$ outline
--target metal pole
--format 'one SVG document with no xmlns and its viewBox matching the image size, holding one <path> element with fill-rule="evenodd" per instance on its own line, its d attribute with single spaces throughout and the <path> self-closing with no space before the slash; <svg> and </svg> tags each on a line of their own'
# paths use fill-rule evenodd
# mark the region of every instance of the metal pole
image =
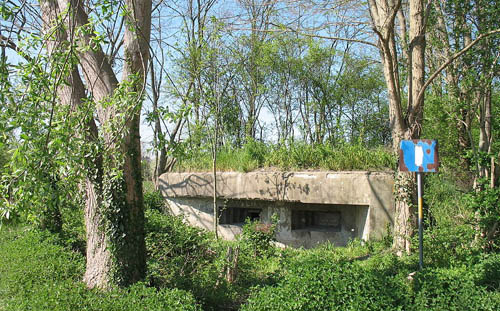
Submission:
<svg viewBox="0 0 500 311">
<path fill-rule="evenodd" d="M 417 172 L 418 202 L 418 218 L 419 240 L 419 267 L 421 271 L 423 268 L 423 208 L 422 187 L 422 174 L 421 172 Z"/>
</svg>

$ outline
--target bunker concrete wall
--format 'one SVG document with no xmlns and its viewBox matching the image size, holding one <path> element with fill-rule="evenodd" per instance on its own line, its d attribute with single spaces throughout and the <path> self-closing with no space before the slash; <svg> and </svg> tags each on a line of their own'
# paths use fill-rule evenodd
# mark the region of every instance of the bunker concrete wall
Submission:
<svg viewBox="0 0 500 311">
<path fill-rule="evenodd" d="M 269 222 L 273 213 L 279 214 L 278 234 L 276 239 L 286 245 L 311 247 L 323 241 L 329 241 L 338 245 L 344 245 L 351 239 L 356 237 L 366 240 L 373 238 L 380 238 L 387 232 L 387 226 L 393 226 L 394 210 L 392 191 L 393 179 L 391 174 L 378 172 L 258 172 L 246 173 L 224 172 L 217 175 L 218 206 L 224 205 L 229 200 L 259 204 L 262 211 L 260 216 L 263 222 Z M 160 176 L 160 189 L 167 202 L 167 207 L 173 214 L 183 214 L 190 224 L 209 230 L 213 230 L 213 203 L 211 198 L 213 194 L 213 175 L 209 173 L 168 173 Z M 292 210 L 299 208 L 304 209 L 338 211 L 342 213 L 342 229 L 338 232 L 330 232 L 322 230 L 292 230 L 291 223 Z M 241 231 L 241 225 L 219 225 L 220 235 L 230 240 Z"/>
</svg>

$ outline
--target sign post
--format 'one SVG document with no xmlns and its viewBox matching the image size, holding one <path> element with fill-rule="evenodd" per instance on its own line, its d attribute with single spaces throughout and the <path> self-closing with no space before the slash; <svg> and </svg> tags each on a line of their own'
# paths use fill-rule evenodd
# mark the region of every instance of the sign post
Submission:
<svg viewBox="0 0 500 311">
<path fill-rule="evenodd" d="M 422 175 L 421 171 L 416 173 L 417 177 L 417 182 L 418 204 L 418 219 L 419 241 L 419 267 L 421 271 L 423 268 L 423 208 L 422 187 Z"/>
<path fill-rule="evenodd" d="M 400 142 L 399 159 L 399 171 L 416 172 L 417 178 L 418 210 L 419 245 L 419 265 L 421 271 L 423 268 L 423 208 L 422 185 L 422 173 L 427 172 L 437 172 L 439 163 L 438 154 L 438 145 L 436 140 L 425 140 L 404 140 Z"/>
</svg>

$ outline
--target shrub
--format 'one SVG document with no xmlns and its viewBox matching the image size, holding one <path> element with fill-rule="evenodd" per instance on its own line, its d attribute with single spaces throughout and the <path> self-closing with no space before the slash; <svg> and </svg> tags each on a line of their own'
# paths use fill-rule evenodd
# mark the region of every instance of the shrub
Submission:
<svg viewBox="0 0 500 311">
<path fill-rule="evenodd" d="M 424 241 L 425 265 L 433 267 L 447 267 L 460 266 L 466 264 L 472 265 L 479 260 L 478 255 L 483 251 L 480 247 L 479 243 L 475 242 L 477 232 L 473 224 L 475 220 L 474 210 L 467 206 L 466 195 L 464 195 L 464 190 L 459 188 L 454 180 L 455 176 L 444 169 L 439 173 L 426 175 L 425 180 L 424 205 L 424 210 L 427 214 L 425 218 L 426 226 L 424 233 Z M 415 236 L 413 245 L 418 248 L 417 236 Z"/>
<path fill-rule="evenodd" d="M 477 247 L 473 246 L 473 242 L 476 232 L 472 226 L 467 224 L 457 224 L 454 226 L 436 226 L 424 231 L 424 254 L 425 266 L 438 267 L 448 267 L 459 266 L 467 263 L 474 264 L 481 250 Z M 418 252 L 418 236 L 414 236 L 412 245 L 414 249 L 413 251 L 416 255 Z"/>
<path fill-rule="evenodd" d="M 69 205 L 61 208 L 62 224 L 62 229 L 60 235 L 64 246 L 68 246 L 73 250 L 80 252 L 81 254 L 85 254 L 86 250 L 86 235 L 84 219 L 84 212 L 82 207 Z"/>
<path fill-rule="evenodd" d="M 255 257 L 253 250 L 246 242 L 214 240 L 212 234 L 184 223 L 182 217 L 162 214 L 154 210 L 148 210 L 146 214 L 146 227 L 147 235 L 146 242 L 148 254 L 148 281 L 156 287 L 175 287 L 190 291 L 203 306 L 204 310 L 220 310 L 224 309 L 235 310 L 247 296 L 251 286 L 270 282 L 277 262 L 267 258 Z M 227 258 L 229 247 L 233 248 L 233 255 L 239 249 L 239 257 L 236 267 L 236 279 L 230 284 L 226 279 L 226 268 L 233 265 L 232 258 Z"/>
<path fill-rule="evenodd" d="M 146 210 L 146 243 L 148 262 L 149 280 L 156 286 L 162 286 L 187 288 L 192 285 L 192 279 L 207 261 L 211 260 L 211 253 L 209 249 L 209 244 L 210 238 L 209 234 L 199 229 L 187 225 L 183 222 L 182 217 L 176 216 L 166 215 L 155 210 Z"/>
<path fill-rule="evenodd" d="M 72 251 L 61 245 L 59 238 L 46 232 L 4 226 L 0 230 L 0 310 L 18 311 L 25 310 L 53 310 L 57 311 L 78 310 L 112 311 L 133 310 L 177 310 L 182 311 L 201 310 L 190 293 L 180 290 L 162 289 L 158 290 L 140 283 L 124 289 L 116 289 L 106 292 L 95 290 L 88 290 L 80 280 L 84 270 L 84 257 L 80 253 Z"/>
<path fill-rule="evenodd" d="M 242 232 L 240 237 L 242 242 L 250 247 L 254 255 L 254 256 L 269 255 L 272 248 L 271 242 L 275 240 L 278 218 L 277 214 L 273 214 L 271 218 L 271 224 L 264 224 L 259 221 L 252 221 L 247 218 L 243 227 Z"/>
<path fill-rule="evenodd" d="M 351 262 L 344 259 L 333 260 L 328 256 L 316 256 L 307 256 L 289 264 L 289 268 L 284 273 L 283 279 L 277 285 L 257 288 L 242 310 L 301 310 L 305 311 L 312 310 L 402 310 L 408 301 L 401 286 L 391 276 L 375 271 L 368 271 L 360 266 L 357 262 Z"/>
<path fill-rule="evenodd" d="M 160 212 L 163 212 L 163 207 L 165 203 L 165 200 L 162 195 L 160 191 L 154 190 L 153 191 L 145 192 L 144 195 L 144 206 L 145 210 L 156 210 Z"/>
<path fill-rule="evenodd" d="M 235 295 L 224 281 L 221 272 L 224 261 L 225 250 L 218 243 L 214 243 L 212 235 L 205 231 L 188 225 L 184 223 L 182 217 L 163 214 L 155 210 L 147 210 L 146 215 L 146 239 L 148 274 L 147 278 L 151 285 L 161 288 L 177 288 L 190 291 L 203 306 L 207 310 L 218 310 L 217 306 L 226 305 L 231 305 Z"/>
<path fill-rule="evenodd" d="M 475 265 L 473 271 L 474 271 L 475 283 L 481 286 L 485 287 L 489 290 L 493 290 L 500 291 L 500 254 L 487 254 L 479 263 Z"/>
<path fill-rule="evenodd" d="M 434 310 L 438 311 L 445 310 L 451 311 L 456 310 L 465 311 L 469 310 L 473 311 L 488 310 L 499 310 L 500 305 L 490 292 L 489 294 L 484 287 L 476 285 L 474 281 L 474 276 L 471 269 L 464 267 L 449 269 L 427 269 L 417 274 L 415 279 L 414 290 L 414 300 L 412 304 L 413 310 L 417 311 L 424 310 Z"/>
<path fill-rule="evenodd" d="M 470 209 L 477 212 L 478 224 L 487 247 L 491 250 L 500 251 L 500 231 L 499 227 L 500 219 L 500 187 L 490 188 L 489 185 L 488 180 L 480 180 L 478 186 L 482 188 L 481 191 L 472 191 L 465 196 L 467 203 Z"/>
</svg>

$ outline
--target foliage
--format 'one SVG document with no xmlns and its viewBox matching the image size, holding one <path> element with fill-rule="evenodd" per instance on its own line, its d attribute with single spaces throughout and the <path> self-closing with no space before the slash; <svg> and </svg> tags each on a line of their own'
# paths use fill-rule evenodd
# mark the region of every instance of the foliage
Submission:
<svg viewBox="0 0 500 311">
<path fill-rule="evenodd" d="M 474 242 L 477 232 L 474 227 L 475 218 L 474 211 L 468 206 L 466 198 L 466 191 L 457 185 L 454 175 L 445 167 L 439 173 L 426 175 L 424 181 L 424 200 L 425 224 L 424 235 L 425 265 L 436 267 L 451 267 L 462 264 L 465 262 L 474 262 L 482 251 L 475 241 Z M 413 239 L 414 252 L 417 251 L 418 239 L 416 235 Z"/>
<path fill-rule="evenodd" d="M 304 251 L 285 257 L 278 282 L 274 285 L 255 287 L 246 305 L 242 306 L 242 310 L 407 310 L 415 311 L 426 310 L 497 310 L 500 305 L 500 296 L 498 290 L 498 267 L 500 263 L 498 256 L 488 256 L 469 266 L 462 265 L 451 268 L 441 268 L 429 267 L 419 272 L 414 272 L 418 265 L 418 260 L 408 257 L 401 258 L 389 253 L 385 254 L 379 250 L 361 258 L 369 258 L 361 261 L 347 255 L 344 250 L 334 250 L 322 247 L 316 250 Z M 356 246 L 358 252 L 363 249 Z"/>
<path fill-rule="evenodd" d="M 287 146 L 283 144 L 279 145 L 266 144 L 261 142 L 251 141 L 241 148 L 225 147 L 219 149 L 217 166 L 218 170 L 225 171 L 233 170 L 246 172 L 262 168 L 279 169 L 283 170 L 298 169 L 354 170 L 378 170 L 391 169 L 395 167 L 395 157 L 390 151 L 380 147 L 372 149 L 364 147 L 359 144 L 334 146 L 327 144 L 312 145 L 301 142 L 294 142 Z M 179 160 L 176 171 L 207 171 L 212 168 L 210 153 L 199 150 L 183 155 Z"/>
<path fill-rule="evenodd" d="M 474 276 L 471 270 L 465 267 L 461 267 L 450 269 L 430 269 L 418 274 L 415 279 L 412 296 L 414 301 L 412 303 L 414 311 L 426 310 L 497 310 L 500 306 L 498 298 L 492 293 L 487 292 L 485 288 L 477 285 L 474 281 Z"/>
<path fill-rule="evenodd" d="M 247 304 L 243 306 L 242 310 L 369 310 L 402 310 L 409 300 L 404 293 L 404 287 L 396 282 L 394 278 L 379 271 L 369 271 L 365 269 L 357 262 L 351 262 L 343 258 L 332 260 L 331 256 L 323 256 L 326 252 L 322 252 L 319 257 L 316 253 L 293 260 L 287 264 L 283 279 L 275 286 L 270 286 L 256 289 L 254 293 L 249 299 Z"/>
<path fill-rule="evenodd" d="M 201 302 L 205 309 L 212 309 L 217 310 L 217 306 L 231 304 L 235 292 L 228 289 L 226 283 L 221 280 L 220 272 L 222 268 L 224 251 L 212 241 L 211 236 L 205 231 L 186 225 L 181 217 L 166 215 L 155 210 L 146 210 L 146 242 L 148 259 L 147 260 L 148 272 L 147 279 L 153 286 L 161 288 L 177 288 L 191 291 L 199 302 Z"/>
<path fill-rule="evenodd" d="M 86 235 L 84 215 L 84 209 L 79 206 L 69 205 L 61 207 L 61 212 L 62 226 L 61 230 L 58 235 L 62 241 L 64 245 L 82 254 L 86 254 Z"/>
<path fill-rule="evenodd" d="M 235 16 L 243 16 L 262 28 L 227 33 L 217 16 L 208 20 L 216 1 L 187 2 L 189 9 L 177 7 L 177 3 L 156 6 L 161 25 L 167 13 L 186 14 L 172 24 L 182 26 L 173 44 L 165 47 L 161 38 L 150 44 L 152 50 L 169 50 L 177 60 L 168 82 L 158 81 L 170 91 L 167 103 L 180 103 L 180 109 L 160 107 L 159 112 L 164 119 L 187 126 L 187 133 L 181 129 L 178 136 L 187 138 L 168 151 L 179 159 L 178 170 L 210 170 L 212 166 L 209 129 L 219 117 L 219 143 L 218 166 L 220 170 L 250 171 L 260 169 L 378 170 L 395 168 L 395 156 L 381 146 L 390 143 L 388 111 L 380 64 L 372 62 L 370 52 L 359 51 L 354 32 L 352 45 L 272 31 L 270 26 L 279 24 L 280 17 L 273 3 L 238 3 Z M 67 246 L 82 253 L 85 246 L 83 219 L 83 181 L 99 184 L 103 228 L 108 234 L 109 250 L 115 255 L 129 254 L 126 244 L 138 245 L 139 235 L 130 234 L 123 227 L 139 218 L 137 233 L 142 231 L 141 217 L 129 217 L 123 177 L 124 154 L 138 156 L 138 150 L 121 150 L 123 135 L 138 134 L 138 127 L 125 129 L 131 115 L 138 115 L 144 93 L 139 91 L 140 76 L 132 75 L 121 80 L 119 88 L 96 107 L 97 93 L 89 85 L 80 103 L 73 106 L 59 104 L 58 87 L 68 84 L 66 79 L 89 47 L 73 46 L 68 41 L 50 53 L 39 52 L 60 33 L 53 28 L 46 37 L 37 31 L 40 22 L 23 12 L 37 11 L 6 1 L 0 5 L 0 12 L 7 30 L 2 41 L 0 70 L 0 220 L 16 218 L 57 233 Z M 498 118 L 492 118 L 491 153 L 475 150 L 480 128 L 486 129 L 481 113 L 489 97 L 493 116 L 498 115 L 498 35 L 481 42 L 456 65 L 447 68 L 446 79 L 432 85 L 432 95 L 427 93 L 422 131 L 426 136 L 439 138 L 444 171 L 453 169 L 458 178 L 437 174 L 430 178 L 426 194 L 428 227 L 425 233 L 426 266 L 449 270 L 437 270 L 421 277 L 418 292 L 431 293 L 433 285 L 455 288 L 448 280 L 460 272 L 460 265 L 477 265 L 480 276 L 464 277 L 464 291 L 474 292 L 477 283 L 490 289 L 498 289 L 498 283 L 494 282 L 500 231 L 499 190 L 480 183 L 478 192 L 467 189 L 472 169 L 487 167 L 490 155 L 498 153 Z M 263 232 L 256 223 L 246 223 L 241 240 L 233 245 L 210 241 L 208 233 L 185 226 L 180 218 L 162 215 L 163 199 L 159 193 L 150 191 L 143 198 L 148 211 L 148 252 L 150 263 L 149 281 L 159 287 L 176 286 L 192 290 L 204 305 L 212 308 L 244 299 L 249 286 L 279 280 L 284 288 L 286 275 L 278 257 L 284 254 L 270 246 L 275 227 Z M 439 34 L 429 50 L 428 72 L 441 61 L 435 54 L 452 55 L 480 33 L 498 28 L 498 6 L 492 1 L 451 1 L 443 6 L 445 28 L 449 33 L 450 52 L 433 53 L 446 47 Z M 116 70 L 123 60 L 115 55 L 129 55 L 114 48 L 122 45 L 115 35 L 122 34 L 106 27 L 120 24 L 113 16 L 130 17 L 129 12 L 121 12 L 121 3 L 97 1 L 90 15 L 90 22 L 74 33 L 88 32 L 93 48 L 105 47 L 107 59 Z M 234 247 L 241 250 L 240 275 L 235 284 L 228 284 L 221 275 L 227 247 Z M 99 121 L 99 133 L 89 144 L 88 120 L 110 107 L 114 112 Z M 366 280 L 357 274 L 367 267 L 340 260 L 342 269 L 352 268 L 352 280 Z M 276 132 L 271 132 L 260 113 L 266 109 L 275 118 Z M 420 299 L 421 306 L 446 307 L 443 291 L 434 302 Z M 113 262 L 117 282 L 126 275 L 128 266 Z M 139 186 L 142 178 L 150 178 L 143 160 L 143 176 L 131 176 Z M 436 23 L 437 7 L 429 6 L 429 21 Z M 160 292 L 137 285 L 138 293 L 144 290 L 154 296 Z M 388 269 L 394 269 L 392 258 L 383 257 Z M 402 68 L 401 76 L 393 81 L 406 81 L 407 72 Z M 171 140 L 155 136 L 162 147 Z M 16 59 L 5 53 L 7 48 L 18 53 Z M 359 250 L 354 241 L 344 251 Z M 372 298 L 372 288 L 358 290 Z M 462 148 L 458 141 L 465 138 L 469 144 Z M 377 271 L 367 282 L 378 281 Z M 464 292 L 464 296 L 476 301 L 472 293 Z M 483 239 L 490 254 L 484 256 Z M 266 143 L 276 136 L 278 144 Z M 409 112 L 419 113 L 418 109 L 402 109 Z M 406 90 L 403 86 L 400 96 L 404 99 Z M 60 292 L 69 290 L 61 284 Z M 214 114 L 214 101 L 219 111 Z"/>
<path fill-rule="evenodd" d="M 0 140 L 0 172 L 4 173 L 3 172 L 3 170 L 9 161 L 9 152 L 8 141 L 7 137 L 1 137 Z"/>
<path fill-rule="evenodd" d="M 144 206 L 145 210 L 156 210 L 162 213 L 163 209 L 164 203 L 165 200 L 162 195 L 160 191 L 156 190 L 151 190 L 153 191 L 145 191 L 144 194 Z"/>
<path fill-rule="evenodd" d="M 83 255 L 72 251 L 61 245 L 61 241 L 54 236 L 46 232 L 17 227 L 4 226 L 0 231 L 0 246 L 2 250 L 0 257 L 0 309 L 11 310 L 103 310 L 194 310 L 200 310 L 192 296 L 185 291 L 173 289 L 157 289 L 149 287 L 142 283 L 138 283 L 128 288 L 120 289 L 113 289 L 107 292 L 103 292 L 96 290 L 88 290 L 80 280 L 83 273 L 85 259 Z"/>
<path fill-rule="evenodd" d="M 83 310 L 199 310 L 198 302 L 206 310 L 298 310 L 497 310 L 500 305 L 499 285 L 500 257 L 496 253 L 486 254 L 474 253 L 466 248 L 471 244 L 459 245 L 471 240 L 471 236 L 460 236 L 453 240 L 453 233 L 443 233 L 436 222 L 427 237 L 425 270 L 407 278 L 418 266 L 417 255 L 400 258 L 389 252 L 384 241 L 366 243 L 355 239 L 342 249 L 326 243 L 314 249 L 278 249 L 268 244 L 271 235 L 260 235 L 255 222 L 247 222 L 242 240 L 233 242 L 213 240 L 213 235 L 185 224 L 182 218 L 164 214 L 152 207 L 146 210 L 148 269 L 147 284 L 139 283 L 131 287 L 103 292 L 87 289 L 79 281 L 84 269 L 84 255 L 74 251 L 65 236 L 51 234 L 47 232 L 6 226 L 0 229 L 0 274 L 0 306 L 10 310 L 67 310 L 76 308 Z M 226 256 L 228 247 L 239 250 L 239 259 L 236 268 L 236 280 L 232 283 L 227 282 L 224 273 L 228 260 Z M 63 213 L 63 217 L 83 218 L 72 209 Z M 255 256 L 255 245 L 265 246 L 264 256 Z M 74 221 L 73 229 L 66 234 L 78 234 L 79 221 Z"/>
<path fill-rule="evenodd" d="M 500 254 L 497 253 L 493 254 L 487 254 L 474 266 L 473 271 L 476 285 L 477 284 L 485 287 L 489 290 L 494 290 L 500 293 Z"/>
<path fill-rule="evenodd" d="M 359 144 L 349 145 L 348 144 L 336 146 L 326 144 L 313 146 L 305 143 L 296 143 L 289 146 L 281 146 L 274 149 L 267 163 L 271 166 L 279 167 L 285 169 L 296 169 L 294 168 L 304 169 L 317 168 L 331 170 L 371 170 L 390 169 L 395 166 L 395 160 L 391 152 L 383 148 L 369 149 Z"/>
<path fill-rule="evenodd" d="M 500 249 L 500 187 L 490 188 L 487 180 L 480 180 L 480 190 L 476 191 L 471 191 L 466 197 L 467 203 L 472 210 L 476 211 L 477 221 L 481 231 L 482 237 L 488 248 L 498 250 Z"/>
<path fill-rule="evenodd" d="M 2 218 L 14 213 L 40 228 L 60 233 L 63 229 L 62 208 L 83 205 L 84 190 L 90 190 L 85 193 L 90 211 L 94 220 L 89 222 L 88 235 L 103 233 L 105 246 L 94 249 L 108 252 L 107 256 L 110 263 L 102 263 L 101 267 L 111 264 L 111 269 L 98 270 L 99 264 L 91 258 L 95 252 L 89 252 L 89 263 L 96 263 L 89 271 L 104 276 L 85 280 L 99 280 L 98 287 L 113 284 L 125 285 L 135 281 L 145 272 L 141 175 L 140 164 L 139 120 L 143 96 L 144 66 L 135 66 L 136 62 L 132 62 L 129 41 L 138 39 L 133 35 L 124 35 L 124 48 L 119 53 L 125 57 L 120 70 L 126 75 L 117 79 L 112 67 L 113 55 L 103 58 L 108 42 L 105 35 L 106 27 L 120 19 L 127 25 L 134 19 L 134 28 L 142 27 L 147 37 L 137 41 L 137 46 L 148 46 L 150 23 L 140 23 L 148 19 L 146 10 L 142 19 L 128 13 L 126 8 L 116 3 L 97 4 L 93 12 L 79 11 L 68 3 L 45 2 L 32 16 L 14 3 L 8 4 L 14 14 L 3 14 L 12 27 L 5 39 L 16 57 L 6 57 L 6 44 L 2 48 L 0 88 L 3 100 L 1 127 L 10 135 L 12 152 L 8 165 L 8 174 L 2 174 L 0 189 Z M 66 24 L 62 15 L 58 16 L 61 6 L 67 7 L 74 14 L 80 16 L 77 23 Z M 44 27 L 21 27 L 17 33 L 13 28 L 18 18 Z M 116 34 L 133 33 L 141 30 L 123 26 Z M 79 66 L 93 67 L 97 70 L 81 71 Z M 101 56 L 87 58 L 89 53 Z M 89 245 L 95 241 L 100 239 L 89 239 Z M 102 81 L 94 85 L 90 80 Z M 69 32 L 76 37 L 68 37 Z"/>
<path fill-rule="evenodd" d="M 177 288 L 189 290 L 203 306 L 205 310 L 212 310 L 235 309 L 246 297 L 251 287 L 258 284 L 269 284 L 275 276 L 274 271 L 277 267 L 279 259 L 274 256 L 261 256 L 255 257 L 254 250 L 245 242 L 233 242 L 214 240 L 212 235 L 200 229 L 191 227 L 184 223 L 182 217 L 167 215 L 154 210 L 146 210 L 147 221 L 146 225 L 147 235 L 146 241 L 148 252 L 148 281 L 157 288 Z M 239 253 L 234 282 L 230 284 L 226 278 L 225 272 L 227 266 L 232 264 L 227 257 L 227 248 L 237 249 Z"/>
<path fill-rule="evenodd" d="M 146 210 L 146 243 L 148 254 L 148 266 L 149 274 L 148 278 L 153 285 L 158 286 L 162 286 L 186 288 L 192 286 L 192 284 L 185 284 L 193 281 L 194 277 L 212 257 L 209 247 L 210 236 L 201 230 L 184 224 L 182 218 L 163 214 L 163 213 L 153 209 Z"/>
<path fill-rule="evenodd" d="M 474 240 L 476 232 L 471 224 L 457 224 L 453 226 L 437 226 L 424 230 L 424 254 L 425 252 L 424 263 L 425 266 L 440 267 L 451 267 L 464 264 L 468 262 L 472 263 L 476 262 L 481 252 L 480 248 L 474 244 Z M 413 252 L 418 253 L 418 240 L 416 236 L 412 240 Z"/>
<path fill-rule="evenodd" d="M 152 161 L 148 158 L 144 159 L 142 159 L 141 162 L 142 180 L 152 180 L 153 172 L 153 170 L 152 165 L 153 165 Z"/>
<path fill-rule="evenodd" d="M 14 66 L 14 72 L 18 74 L 25 84 L 15 87 L 10 85 L 8 80 L 3 80 L 2 91 L 8 98 L 3 109 L 5 126 L 5 134 L 10 148 L 9 161 L 3 168 L 3 173 L 0 189 L 0 196 L 4 198 L 0 204 L 11 215 L 16 214 L 35 224 L 58 232 L 61 228 L 60 207 L 75 204 L 77 185 L 81 176 L 81 169 L 84 161 L 83 154 L 91 152 L 83 146 L 81 137 L 74 135 L 82 126 L 82 120 L 86 120 L 86 114 L 82 111 L 70 113 L 70 107 L 55 104 L 56 100 L 55 90 L 61 83 L 53 72 L 46 72 L 42 63 L 53 61 L 54 70 L 60 70 L 59 74 L 65 74 L 69 68 L 57 67 L 57 62 L 70 55 L 55 55 L 51 61 L 44 57 Z"/>
<path fill-rule="evenodd" d="M 248 245 L 253 252 L 255 257 L 258 256 L 264 256 L 269 255 L 272 248 L 271 242 L 275 241 L 275 238 L 279 217 L 276 213 L 271 216 L 271 224 L 263 224 L 257 220 L 253 221 L 247 218 L 245 221 L 240 238 L 243 243 Z"/>
</svg>

